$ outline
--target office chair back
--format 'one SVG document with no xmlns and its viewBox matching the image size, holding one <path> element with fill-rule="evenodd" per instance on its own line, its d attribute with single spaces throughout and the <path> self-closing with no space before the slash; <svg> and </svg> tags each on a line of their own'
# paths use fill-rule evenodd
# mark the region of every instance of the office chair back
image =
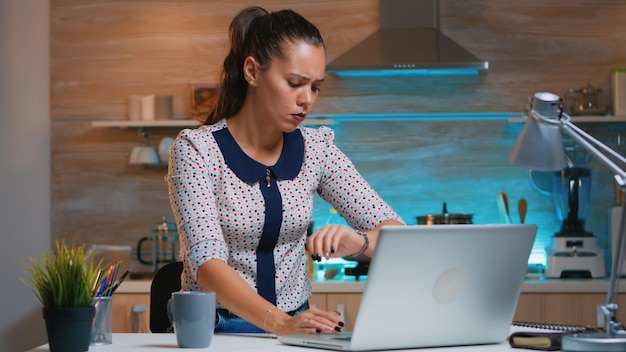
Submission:
<svg viewBox="0 0 626 352">
<path fill-rule="evenodd" d="M 152 333 L 157 333 L 172 332 L 170 322 L 167 311 L 167 303 L 170 298 L 172 293 L 181 290 L 181 276 L 183 269 L 183 263 L 180 261 L 167 264 L 160 268 L 154 276 L 151 284 L 150 293 L 150 329 Z"/>
</svg>

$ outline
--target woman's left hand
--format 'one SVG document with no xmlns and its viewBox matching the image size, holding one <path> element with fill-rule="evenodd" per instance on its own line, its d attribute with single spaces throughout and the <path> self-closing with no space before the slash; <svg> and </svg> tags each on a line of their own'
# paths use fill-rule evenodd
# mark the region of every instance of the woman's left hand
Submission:
<svg viewBox="0 0 626 352">
<path fill-rule="evenodd" d="M 307 249 L 314 260 L 328 259 L 332 257 L 343 257 L 348 256 L 357 252 L 361 249 L 364 243 L 364 238 L 352 229 L 342 225 L 330 224 L 316 230 L 307 240 Z"/>
</svg>

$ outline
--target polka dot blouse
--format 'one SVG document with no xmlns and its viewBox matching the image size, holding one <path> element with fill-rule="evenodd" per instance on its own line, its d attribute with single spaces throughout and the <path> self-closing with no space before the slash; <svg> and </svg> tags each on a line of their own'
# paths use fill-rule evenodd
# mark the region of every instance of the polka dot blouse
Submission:
<svg viewBox="0 0 626 352">
<path fill-rule="evenodd" d="M 283 311 L 294 311 L 311 297 L 311 286 L 307 276 L 304 248 L 308 224 L 312 221 L 313 197 L 315 192 L 332 205 L 353 228 L 360 230 L 371 230 L 383 221 L 389 219 L 402 220 L 365 181 L 348 158 L 334 145 L 334 132 L 328 127 L 311 128 L 299 127 L 296 131 L 286 134 L 282 153 L 276 165 L 265 166 L 246 156 L 229 134 L 223 119 L 217 124 L 182 130 L 177 137 L 171 150 L 168 174 L 165 178 L 171 204 L 177 224 L 184 270 L 182 280 L 182 290 L 203 290 L 196 280 L 197 268 L 210 259 L 218 259 L 227 263 L 253 288 L 257 291 L 257 267 L 256 252 L 268 215 L 279 216 L 279 233 L 273 250 L 276 304 Z M 266 204 L 261 187 L 278 187 L 280 204 L 272 207 Z M 265 214 L 266 209 L 282 210 L 282 222 L 279 214 Z"/>
</svg>

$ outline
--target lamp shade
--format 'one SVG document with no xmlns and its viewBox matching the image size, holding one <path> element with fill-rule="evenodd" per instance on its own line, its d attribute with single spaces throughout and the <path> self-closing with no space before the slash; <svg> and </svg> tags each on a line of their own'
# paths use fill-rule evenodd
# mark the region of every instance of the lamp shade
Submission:
<svg viewBox="0 0 626 352">
<path fill-rule="evenodd" d="M 515 165 L 539 171 L 546 171 L 561 170 L 567 166 L 561 130 L 561 124 L 558 119 L 559 113 L 559 97 L 551 93 L 536 93 L 533 100 L 533 105 L 526 123 L 513 148 L 510 158 L 510 162 Z"/>
</svg>

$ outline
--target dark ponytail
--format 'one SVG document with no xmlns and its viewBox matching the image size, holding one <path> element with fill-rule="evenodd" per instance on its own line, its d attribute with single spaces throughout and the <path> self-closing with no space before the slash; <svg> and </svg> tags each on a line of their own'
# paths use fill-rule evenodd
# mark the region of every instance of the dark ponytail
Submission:
<svg viewBox="0 0 626 352">
<path fill-rule="evenodd" d="M 284 10 L 270 13 L 261 7 L 253 6 L 244 9 L 238 13 L 229 26 L 230 50 L 223 63 L 219 96 L 216 108 L 210 115 L 204 123 L 211 124 L 232 116 L 238 112 L 243 105 L 248 89 L 248 85 L 243 75 L 243 62 L 249 56 L 254 57 L 259 64 L 261 70 L 267 70 L 272 60 L 276 57 L 280 58 L 284 56 L 283 51 L 285 43 L 301 41 L 314 46 L 324 46 L 323 39 L 318 29 L 305 18 L 291 10 Z"/>
</svg>

